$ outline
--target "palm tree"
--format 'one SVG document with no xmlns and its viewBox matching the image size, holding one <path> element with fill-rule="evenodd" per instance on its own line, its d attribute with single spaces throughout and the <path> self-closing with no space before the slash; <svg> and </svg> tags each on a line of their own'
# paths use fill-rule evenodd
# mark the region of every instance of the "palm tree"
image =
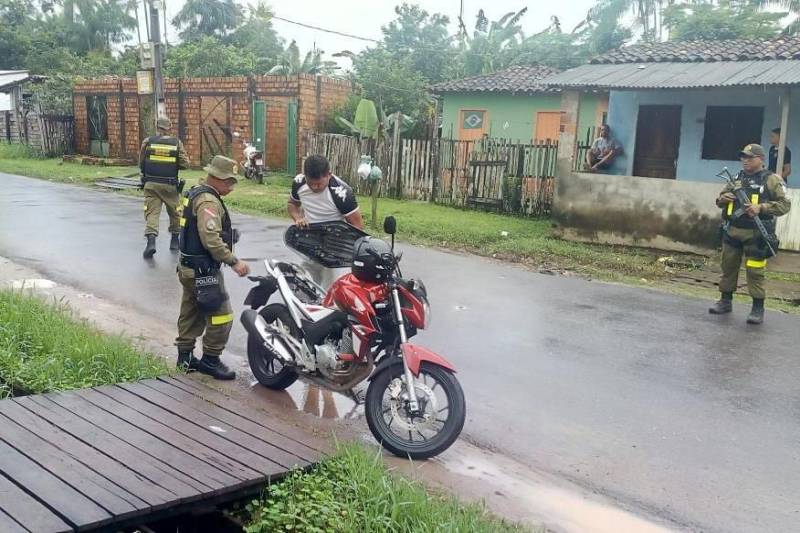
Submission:
<svg viewBox="0 0 800 533">
<path fill-rule="evenodd" d="M 188 0 L 173 19 L 172 24 L 181 29 L 180 37 L 185 40 L 193 40 L 202 36 L 224 36 L 239 26 L 243 19 L 244 15 L 243 9 L 233 0 Z"/>
<path fill-rule="evenodd" d="M 338 68 L 334 62 L 330 61 L 324 61 L 322 58 L 323 50 L 308 51 L 301 62 L 299 48 L 293 39 L 278 59 L 278 63 L 268 71 L 271 74 L 290 75 L 299 74 L 327 74 L 331 73 Z"/>
<path fill-rule="evenodd" d="M 62 15 L 73 50 L 81 54 L 93 50 L 111 50 L 111 45 L 125 42 L 129 37 L 129 31 L 136 27 L 136 21 L 132 14 L 136 6 L 136 0 L 65 0 Z"/>
<path fill-rule="evenodd" d="M 597 4 L 589 10 L 585 19 L 575 28 L 574 32 L 594 32 L 594 40 L 601 42 L 620 30 L 620 24 L 628 15 L 633 17 L 635 27 L 641 30 L 643 41 L 663 41 L 662 11 L 664 7 L 674 4 L 676 0 L 599 0 Z"/>
</svg>

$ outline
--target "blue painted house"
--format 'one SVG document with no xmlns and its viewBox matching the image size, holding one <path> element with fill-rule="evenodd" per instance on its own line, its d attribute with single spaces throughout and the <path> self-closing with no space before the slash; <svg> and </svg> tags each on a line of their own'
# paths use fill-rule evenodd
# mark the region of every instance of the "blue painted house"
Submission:
<svg viewBox="0 0 800 533">
<path fill-rule="evenodd" d="M 699 250 L 713 245 L 719 214 L 713 202 L 722 184 L 715 176 L 724 166 L 733 172 L 739 169 L 738 152 L 747 143 L 759 143 L 769 148 L 769 131 L 781 126 L 784 143 L 800 158 L 800 38 L 786 37 L 770 40 L 703 41 L 652 43 L 621 48 L 594 59 L 589 63 L 547 78 L 542 83 L 562 89 L 562 113 L 577 117 L 580 95 L 592 91 L 609 91 L 608 125 L 624 150 L 605 174 L 587 174 L 572 171 L 576 151 L 562 150 L 554 212 L 563 226 L 594 241 L 645 245 L 663 248 Z M 779 232 L 786 247 L 800 250 L 800 207 L 779 222 Z M 800 184 L 800 159 L 796 160 L 788 185 Z M 560 143 L 575 144 L 566 127 Z M 603 212 L 597 210 L 598 201 L 604 204 Z"/>
</svg>

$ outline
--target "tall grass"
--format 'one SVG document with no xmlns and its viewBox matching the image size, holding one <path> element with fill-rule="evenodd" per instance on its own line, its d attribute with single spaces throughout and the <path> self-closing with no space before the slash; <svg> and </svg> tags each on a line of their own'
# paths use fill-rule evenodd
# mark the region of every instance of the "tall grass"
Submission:
<svg viewBox="0 0 800 533">
<path fill-rule="evenodd" d="M 126 339 L 101 333 L 79 318 L 63 303 L 48 303 L 38 298 L 26 295 L 19 291 L 0 290 L 0 379 L 5 384 L 0 393 L 8 395 L 11 388 L 31 393 L 87 387 L 154 377 L 169 373 L 169 368 L 163 360 L 134 348 Z"/>
<path fill-rule="evenodd" d="M 248 507 L 251 517 L 245 528 L 246 533 L 265 533 L 275 531 L 308 532 L 373 532 L 447 532 L 482 533 L 527 531 L 523 526 L 512 524 L 490 514 L 482 505 L 474 504 L 465 505 L 453 497 L 430 493 L 420 484 L 388 473 L 381 462 L 380 455 L 370 453 L 358 444 L 343 445 L 334 456 L 323 461 L 312 470 L 306 472 L 296 471 L 280 482 L 269 487 L 268 492 L 262 500 L 254 500 Z"/>
</svg>

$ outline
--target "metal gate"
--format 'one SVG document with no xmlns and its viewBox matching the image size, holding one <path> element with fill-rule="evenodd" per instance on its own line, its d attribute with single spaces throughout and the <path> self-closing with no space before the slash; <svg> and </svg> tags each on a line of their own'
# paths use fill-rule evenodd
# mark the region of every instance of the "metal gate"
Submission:
<svg viewBox="0 0 800 533">
<path fill-rule="evenodd" d="M 106 158 L 109 154 L 108 129 L 108 113 L 106 96 L 101 96 L 95 95 L 86 97 L 86 104 L 89 130 L 90 154 Z"/>
<path fill-rule="evenodd" d="M 223 155 L 231 157 L 232 134 L 231 126 L 231 99 L 226 96 L 201 96 L 200 123 L 201 156 L 203 165 L 211 161 L 214 155 Z"/>
<path fill-rule="evenodd" d="M 265 152 L 266 136 L 267 132 L 266 131 L 266 102 L 260 101 L 253 101 L 251 122 L 253 126 L 252 134 L 253 138 L 252 141 L 255 147 L 263 153 Z"/>
<path fill-rule="evenodd" d="M 286 171 L 292 174 L 297 171 L 297 115 L 298 107 L 297 102 L 290 102 L 287 107 L 287 146 Z"/>
</svg>

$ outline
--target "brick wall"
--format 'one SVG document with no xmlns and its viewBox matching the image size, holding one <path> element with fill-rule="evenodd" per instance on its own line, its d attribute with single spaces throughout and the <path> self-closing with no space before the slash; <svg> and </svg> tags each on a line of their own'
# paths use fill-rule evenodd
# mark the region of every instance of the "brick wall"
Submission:
<svg viewBox="0 0 800 533">
<path fill-rule="evenodd" d="M 336 105 L 345 101 L 352 90 L 350 82 L 309 75 L 295 76 L 259 76 L 245 77 L 170 79 L 165 80 L 165 97 L 166 111 L 173 124 L 172 134 L 178 135 L 181 116 L 185 127 L 181 137 L 193 167 L 203 166 L 204 142 L 201 128 L 203 119 L 216 118 L 233 132 L 238 131 L 242 136 L 231 140 L 231 154 L 234 159 L 241 160 L 244 140 L 252 138 L 251 117 L 252 100 L 266 101 L 266 157 L 269 168 L 284 168 L 286 164 L 287 114 L 289 102 L 298 102 L 298 141 L 303 130 L 317 130 Z M 76 132 L 76 148 L 79 153 L 88 153 L 89 147 L 86 95 L 102 94 L 107 96 L 109 120 L 109 149 L 112 156 L 137 156 L 143 133 L 140 129 L 140 100 L 136 93 L 136 83 L 134 79 L 105 78 L 81 82 L 76 85 L 73 97 Z M 205 145 L 205 153 L 216 152 L 216 143 L 212 142 L 213 150 Z M 122 145 L 122 119 L 124 114 L 125 140 Z M 179 92 L 183 93 L 183 108 L 179 108 Z M 120 104 L 120 90 L 122 90 L 124 111 Z M 221 105 L 212 111 L 217 102 Z"/>
</svg>

